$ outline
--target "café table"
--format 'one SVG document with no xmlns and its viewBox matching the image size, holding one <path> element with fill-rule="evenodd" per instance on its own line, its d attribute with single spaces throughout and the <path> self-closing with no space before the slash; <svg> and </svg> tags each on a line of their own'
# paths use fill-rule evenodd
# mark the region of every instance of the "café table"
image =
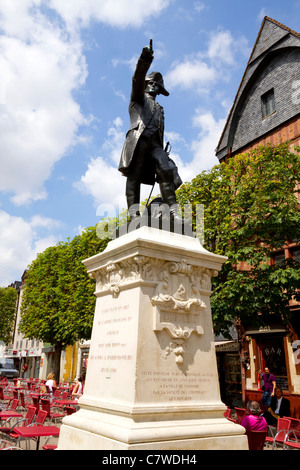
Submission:
<svg viewBox="0 0 300 470">
<path fill-rule="evenodd" d="M 36 392 L 32 391 L 30 392 L 29 392 L 28 396 L 33 397 L 31 396 L 35 396 L 39 398 L 42 397 L 48 397 L 52 395 L 48 392 L 42 392 L 44 393 L 39 392 Z"/>
<path fill-rule="evenodd" d="M 50 437 L 48 436 L 58 437 L 60 432 L 60 428 L 56 426 L 52 426 L 36 425 L 38 426 L 19 427 L 15 427 L 13 432 L 24 438 L 36 438 L 37 440 L 36 446 L 36 450 L 39 450 L 39 447 L 40 437 Z"/>
<path fill-rule="evenodd" d="M 9 418 L 14 417 L 18 418 L 19 417 L 23 417 L 23 415 L 21 413 L 17 412 L 14 410 L 4 410 L 0 412 L 0 420 L 5 420 Z"/>
<path fill-rule="evenodd" d="M 74 406 L 79 405 L 78 400 L 66 399 L 55 399 L 54 401 L 55 405 L 56 403 L 61 406 Z"/>
</svg>

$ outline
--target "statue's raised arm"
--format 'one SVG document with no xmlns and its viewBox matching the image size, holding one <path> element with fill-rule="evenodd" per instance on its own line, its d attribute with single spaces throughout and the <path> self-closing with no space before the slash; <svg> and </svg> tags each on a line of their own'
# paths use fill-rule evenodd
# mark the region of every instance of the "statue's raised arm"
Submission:
<svg viewBox="0 0 300 470">
<path fill-rule="evenodd" d="M 134 101 L 136 102 L 144 100 L 145 84 L 145 78 L 148 71 L 154 58 L 153 54 L 152 43 L 151 38 L 150 41 L 149 46 L 144 47 L 138 60 L 135 71 L 132 78 L 131 102 Z"/>
</svg>

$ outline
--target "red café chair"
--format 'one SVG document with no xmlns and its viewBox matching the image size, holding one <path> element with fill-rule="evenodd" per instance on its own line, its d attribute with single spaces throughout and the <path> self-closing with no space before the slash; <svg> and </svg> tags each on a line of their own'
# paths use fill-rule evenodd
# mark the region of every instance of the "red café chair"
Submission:
<svg viewBox="0 0 300 470">
<path fill-rule="evenodd" d="M 267 435 L 267 430 L 265 431 L 261 431 L 249 430 L 247 434 L 249 450 L 255 450 L 253 451 L 259 450 L 263 450 L 265 442 Z"/>
<path fill-rule="evenodd" d="M 55 450 L 57 449 L 57 445 L 55 444 L 48 444 L 49 440 L 54 436 L 49 436 L 46 441 L 45 444 L 41 447 L 45 450 Z"/>
<path fill-rule="evenodd" d="M 12 445 L 12 442 L 7 440 L 1 439 L 0 444 L 0 450 L 23 450 L 20 447 Z"/>
<path fill-rule="evenodd" d="M 61 418 L 65 416 L 65 413 L 62 413 L 51 411 L 50 400 L 46 398 L 41 398 L 41 402 L 42 410 L 45 410 L 47 413 L 47 419 L 48 417 L 49 421 L 56 422 L 56 420 Z"/>
<path fill-rule="evenodd" d="M 281 448 L 282 445 L 282 448 L 287 434 L 290 429 L 291 422 L 290 419 L 286 418 L 278 418 L 276 432 L 276 434 L 271 436 L 267 436 L 265 440 L 266 444 L 272 444 L 272 450 L 277 447 L 278 444 Z M 273 428 L 269 427 L 270 431 Z"/>
<path fill-rule="evenodd" d="M 8 403 L 6 408 L 2 411 L 14 410 L 14 412 L 17 408 L 19 400 L 17 399 L 12 398 L 10 402 Z"/>
<path fill-rule="evenodd" d="M 38 410 L 35 420 L 30 423 L 27 427 L 31 427 L 44 425 L 47 415 L 47 414 L 44 410 L 40 409 L 41 410 Z M 14 436 L 11 434 L 11 438 L 12 437 L 17 437 L 19 441 L 22 439 L 26 439 L 26 450 L 27 448 L 27 440 L 30 439 L 35 441 L 38 439 L 35 437 L 25 438 L 21 436 L 15 434 Z"/>
<path fill-rule="evenodd" d="M 290 430 L 293 430 L 300 431 L 300 419 L 288 417 L 288 418 L 285 419 L 289 419 L 291 423 L 290 426 Z"/>
<path fill-rule="evenodd" d="M 241 424 L 241 423 L 243 419 L 246 415 L 246 409 L 242 408 L 234 407 L 234 409 L 236 413 L 237 419 L 237 423 L 240 424 Z"/>
<path fill-rule="evenodd" d="M 4 394 L 4 389 L 1 385 L 0 387 L 0 402 L 8 402 L 7 405 L 9 405 L 10 401 L 13 399 L 13 395 L 8 395 Z"/>
<path fill-rule="evenodd" d="M 53 393 L 53 397 L 55 398 L 59 398 L 61 394 L 61 390 L 60 390 L 57 388 Z"/>
<path fill-rule="evenodd" d="M 30 402 L 29 401 L 25 399 L 25 395 L 24 392 L 20 391 L 19 394 L 20 403 L 20 407 L 24 409 L 25 410 L 27 409 L 30 404 Z"/>
<path fill-rule="evenodd" d="M 287 433 L 284 440 L 283 447 L 284 450 L 291 449 L 300 449 L 300 419 L 293 418 L 289 418 L 290 422 L 291 422 L 289 431 Z"/>
<path fill-rule="evenodd" d="M 35 420 L 29 425 L 31 426 L 44 425 L 45 421 L 47 417 L 47 412 L 45 410 L 41 409 L 39 409 L 36 416 Z"/>
<path fill-rule="evenodd" d="M 37 396 L 33 396 L 31 397 L 33 406 L 36 408 L 36 414 L 37 414 L 40 408 L 39 397 Z"/>
<path fill-rule="evenodd" d="M 12 401 L 9 409 L 12 410 L 16 410 L 18 406 L 19 400 L 16 398 L 15 397 Z"/>
<path fill-rule="evenodd" d="M 35 413 L 35 408 L 33 407 L 28 407 L 25 417 L 20 419 L 19 418 L 17 422 L 15 422 L 13 426 L 1 426 L 0 428 L 0 432 L 7 434 L 14 438 L 18 437 L 18 435 L 14 434 L 13 436 L 13 431 L 14 427 L 19 426 L 21 422 L 23 424 L 20 426 L 26 426 L 31 423 L 34 417 Z M 4 423 L 9 423 L 9 421 L 14 418 L 13 417 L 9 418 L 8 417 Z"/>
<path fill-rule="evenodd" d="M 76 408 L 72 406 L 65 406 L 64 409 L 66 413 L 66 415 L 70 415 L 76 412 Z"/>
<path fill-rule="evenodd" d="M 235 421 L 231 416 L 231 410 L 229 406 L 227 406 L 227 408 L 225 412 L 224 413 L 224 417 L 228 419 L 228 420 L 233 422 L 236 423 L 236 419 Z"/>
</svg>

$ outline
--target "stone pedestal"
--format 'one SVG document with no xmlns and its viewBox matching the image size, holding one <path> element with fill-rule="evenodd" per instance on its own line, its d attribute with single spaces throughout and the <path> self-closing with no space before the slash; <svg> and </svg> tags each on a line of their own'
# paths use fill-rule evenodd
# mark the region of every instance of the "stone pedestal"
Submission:
<svg viewBox="0 0 300 470">
<path fill-rule="evenodd" d="M 80 401 L 80 411 L 63 419 L 59 441 L 58 449 L 149 450 L 247 449 L 247 441 L 243 428 L 225 419 L 223 415 L 226 408 L 220 399 L 219 386 L 210 305 L 211 279 L 220 269 L 225 258 L 207 252 L 201 245 L 198 239 L 155 229 L 146 226 L 110 242 L 105 251 L 84 261 L 90 275 L 96 279 L 96 306 L 84 394 Z"/>
</svg>

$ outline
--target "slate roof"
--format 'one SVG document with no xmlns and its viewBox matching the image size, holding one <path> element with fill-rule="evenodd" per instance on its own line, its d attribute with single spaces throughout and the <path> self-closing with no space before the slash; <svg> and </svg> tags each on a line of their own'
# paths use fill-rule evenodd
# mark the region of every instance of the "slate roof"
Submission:
<svg viewBox="0 0 300 470">
<path fill-rule="evenodd" d="M 222 146 L 222 141 L 226 138 L 225 134 L 231 122 L 232 117 L 242 90 L 245 86 L 245 82 L 249 79 L 249 68 L 254 68 L 257 61 L 263 56 L 267 54 L 273 48 L 282 41 L 282 39 L 290 35 L 300 39 L 300 33 L 297 32 L 272 18 L 265 16 L 263 20 L 259 31 L 244 72 L 243 76 L 236 94 L 234 100 L 216 149 L 216 156 L 224 147 L 224 141 Z"/>
</svg>

